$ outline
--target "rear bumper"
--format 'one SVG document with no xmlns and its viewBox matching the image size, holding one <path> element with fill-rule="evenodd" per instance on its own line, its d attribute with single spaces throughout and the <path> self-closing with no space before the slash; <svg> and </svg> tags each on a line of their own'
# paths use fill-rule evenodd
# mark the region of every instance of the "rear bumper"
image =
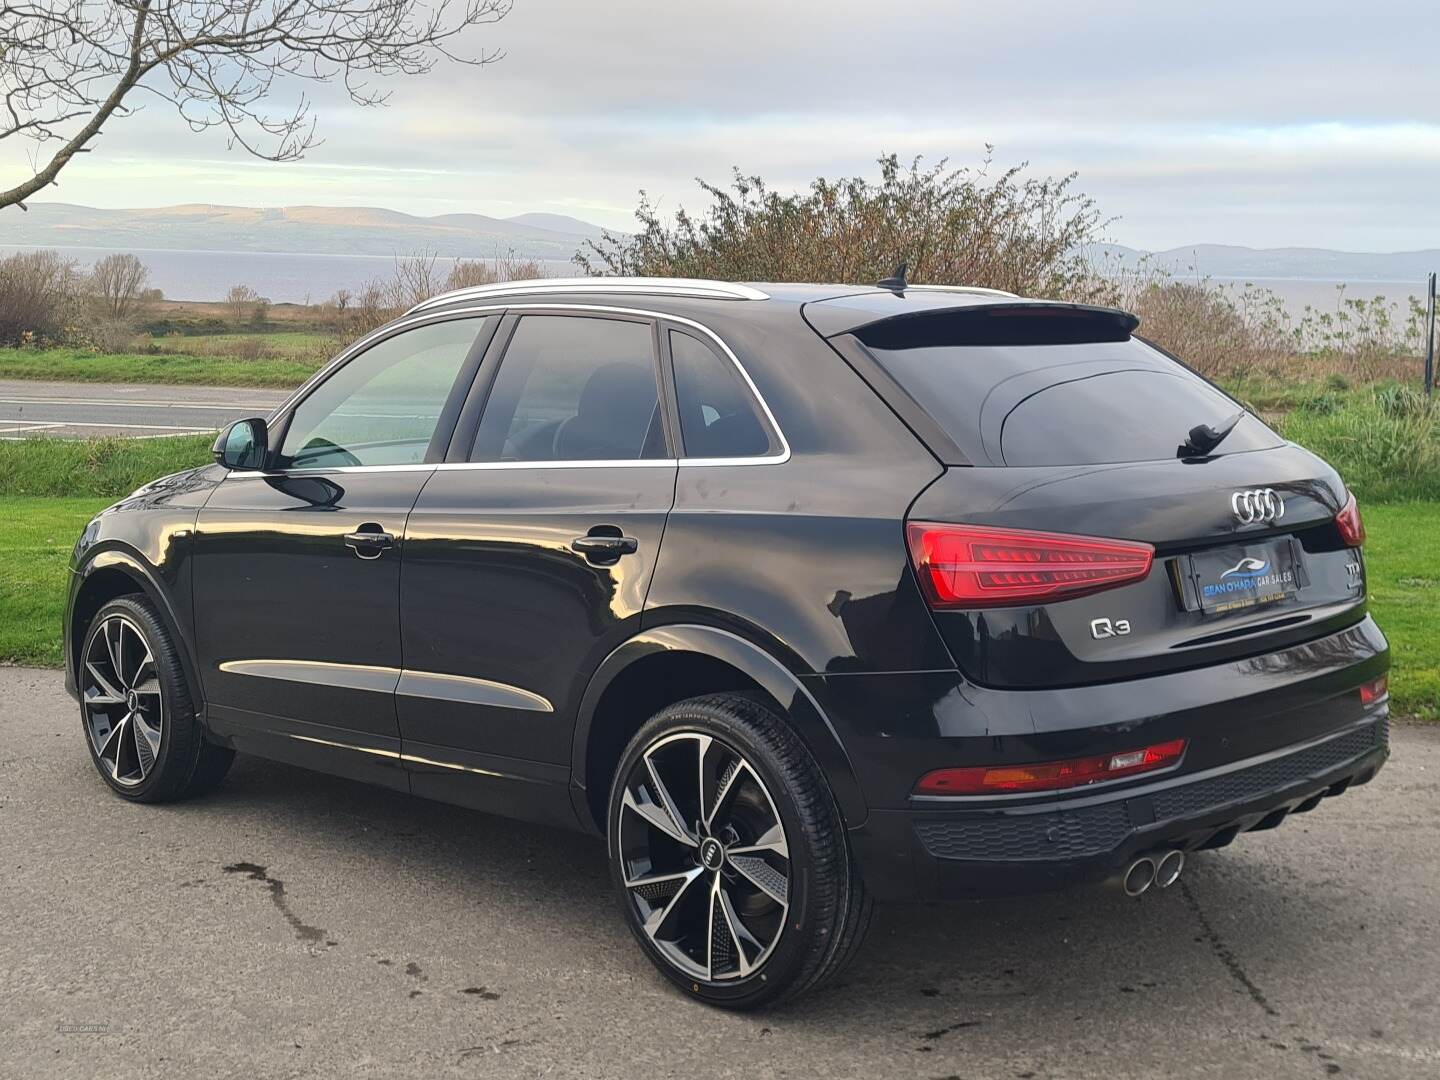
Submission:
<svg viewBox="0 0 1440 1080">
<path fill-rule="evenodd" d="M 1188 851 L 1226 845 L 1240 833 L 1279 826 L 1290 814 L 1312 811 L 1323 799 L 1372 780 L 1388 756 L 1388 707 L 1382 705 L 1358 724 L 1314 741 L 1218 768 L 1106 794 L 1010 807 L 945 812 L 873 811 L 864 826 L 850 834 L 872 890 L 885 899 L 970 899 L 1052 891 L 1114 878 L 1139 854 L 1174 848 Z"/>
<path fill-rule="evenodd" d="M 1364 704 L 1359 689 L 1389 669 L 1389 645 L 1368 615 L 1349 627 L 1302 644 L 1245 659 L 1134 680 L 1030 692 L 978 687 L 954 671 L 812 676 L 807 682 L 845 746 L 870 813 L 851 822 L 850 841 L 874 894 L 893 899 L 1005 895 L 1050 890 L 1111 876 L 1137 854 L 1161 847 L 1219 846 L 1246 829 L 1272 826 L 1291 813 L 1372 777 L 1388 755 L 1387 703 Z M 918 778 L 934 768 L 1042 762 L 1129 751 L 1179 738 L 1187 740 L 1184 760 L 1173 773 L 1050 794 L 939 799 L 914 796 Z"/>
</svg>

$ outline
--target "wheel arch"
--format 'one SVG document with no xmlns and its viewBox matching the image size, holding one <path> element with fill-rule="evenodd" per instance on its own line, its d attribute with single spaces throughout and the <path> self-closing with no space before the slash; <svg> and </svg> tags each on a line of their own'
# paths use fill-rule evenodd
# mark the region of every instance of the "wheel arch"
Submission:
<svg viewBox="0 0 1440 1080">
<path fill-rule="evenodd" d="M 77 684 L 85 635 L 96 613 L 108 602 L 122 596 L 136 594 L 144 595 L 155 607 L 174 641 L 197 712 L 201 710 L 203 684 L 200 680 L 189 641 L 169 595 L 143 560 L 122 548 L 109 548 L 93 555 L 77 572 L 81 580 L 76 587 L 66 629 L 69 659 L 67 675 Z"/>
<path fill-rule="evenodd" d="M 836 729 L 798 677 L 763 648 L 729 631 L 702 625 L 670 625 L 643 631 L 616 648 L 591 677 L 578 710 L 572 752 L 572 798 L 577 815 L 586 829 L 604 834 L 610 783 L 625 746 L 640 726 L 661 708 L 685 698 L 722 691 L 758 692 L 776 712 L 788 719 L 825 774 L 848 829 L 864 823 L 868 813 L 854 770 Z"/>
</svg>

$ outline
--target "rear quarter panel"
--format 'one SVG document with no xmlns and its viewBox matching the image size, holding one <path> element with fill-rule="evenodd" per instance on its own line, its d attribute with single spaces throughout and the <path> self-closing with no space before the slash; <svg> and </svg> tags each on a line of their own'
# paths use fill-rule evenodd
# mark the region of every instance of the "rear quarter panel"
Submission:
<svg viewBox="0 0 1440 1080">
<path fill-rule="evenodd" d="M 872 671 L 910 671 L 953 666 L 915 583 L 904 542 L 903 523 L 909 503 L 942 472 L 936 460 L 834 351 L 806 326 L 793 306 L 757 316 L 752 307 L 745 320 L 705 319 L 738 355 L 774 414 L 791 451 L 783 463 L 713 466 L 682 464 L 676 494 L 647 602 L 645 626 L 679 622 L 714 624 L 757 642 L 799 675 Z"/>
</svg>

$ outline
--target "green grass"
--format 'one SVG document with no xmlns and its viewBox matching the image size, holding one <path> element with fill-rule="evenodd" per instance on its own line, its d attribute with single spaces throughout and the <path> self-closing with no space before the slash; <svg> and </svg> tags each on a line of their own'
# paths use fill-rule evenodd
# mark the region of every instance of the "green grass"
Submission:
<svg viewBox="0 0 1440 1080">
<path fill-rule="evenodd" d="M 39 438 L 0 443 L 0 496 L 96 497 L 112 500 L 122 497 L 148 481 L 210 460 L 209 449 L 214 436 L 205 435 L 158 439 L 132 439 L 66 440 Z"/>
<path fill-rule="evenodd" d="M 1366 559 L 1372 613 L 1391 642 L 1393 707 L 1396 713 L 1440 720 L 1440 504 L 1431 502 L 1396 505 L 1374 505 L 1362 507 L 1367 529 Z"/>
<path fill-rule="evenodd" d="M 68 561 L 73 545 L 86 523 L 109 499 L 90 498 L 22 498 L 0 496 L 0 513 L 7 524 L 0 542 L 0 661 L 57 667 L 62 661 L 61 624 L 67 587 Z"/>
<path fill-rule="evenodd" d="M 1282 434 L 1330 462 L 1364 503 L 1440 500 L 1440 402 L 1427 402 L 1417 388 L 1389 384 L 1353 391 L 1325 391 L 1303 401 L 1275 424 Z"/>
<path fill-rule="evenodd" d="M 119 440 L 79 443 L 44 440 L 0 444 L 0 513 L 8 526 L 0 535 L 0 662 L 55 664 L 60 658 L 60 614 L 64 596 L 66 561 L 72 544 L 93 512 L 152 478 L 206 460 L 208 439 L 124 441 Z M 1393 652 L 1392 689 L 1395 713 L 1440 720 L 1440 501 L 1364 506 L 1368 531 L 1367 560 L 1372 612 L 1390 639 Z"/>
<path fill-rule="evenodd" d="M 177 354 L 189 355 L 195 353 L 195 346 L 204 343 L 207 352 L 219 352 L 228 347 L 236 347 L 257 339 L 277 351 L 287 351 L 297 355 L 323 350 L 337 351 L 335 334 L 317 331 L 278 330 L 268 328 L 249 330 L 240 329 L 232 332 L 195 334 L 175 333 L 149 335 L 149 340 L 156 346 Z"/>
<path fill-rule="evenodd" d="M 80 349 L 62 347 L 42 349 L 24 348 L 0 348 L 0 379 L 22 379 L 64 381 L 291 388 L 296 386 L 321 366 L 323 360 L 267 359 L 244 360 L 235 358 L 162 354 L 99 354 Z"/>
</svg>

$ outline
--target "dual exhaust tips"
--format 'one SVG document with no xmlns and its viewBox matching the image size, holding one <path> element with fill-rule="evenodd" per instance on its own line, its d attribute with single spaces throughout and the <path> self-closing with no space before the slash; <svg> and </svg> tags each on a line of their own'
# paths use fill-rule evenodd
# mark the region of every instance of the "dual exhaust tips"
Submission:
<svg viewBox="0 0 1440 1080">
<path fill-rule="evenodd" d="M 1163 853 L 1155 853 L 1136 858 L 1123 873 L 1121 884 L 1127 896 L 1138 898 L 1154 886 L 1161 889 L 1167 888 L 1179 880 L 1185 866 L 1185 853 L 1179 850 L 1173 849 Z"/>
</svg>

